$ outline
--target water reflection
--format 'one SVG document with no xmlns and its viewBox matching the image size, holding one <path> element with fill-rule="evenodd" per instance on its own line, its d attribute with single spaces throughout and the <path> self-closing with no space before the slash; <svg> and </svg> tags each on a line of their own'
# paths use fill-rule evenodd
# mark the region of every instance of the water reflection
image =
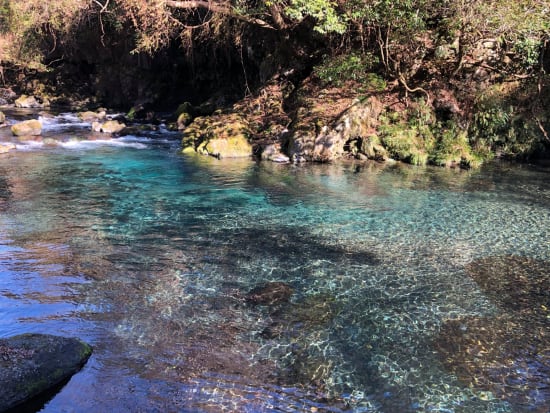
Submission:
<svg viewBox="0 0 550 413">
<path fill-rule="evenodd" d="M 79 407 L 79 411 L 370 411 L 420 411 L 497 412 L 529 411 L 528 404 L 545 409 L 549 404 L 547 391 L 538 387 L 548 377 L 546 353 L 539 351 L 536 359 L 518 338 L 510 351 L 491 353 L 492 360 L 510 356 L 528 365 L 529 375 L 516 374 L 513 380 L 524 381 L 511 392 L 496 385 L 497 374 L 472 360 L 474 341 L 491 348 L 503 329 L 525 332 L 539 331 L 537 349 L 548 345 L 548 320 L 540 314 L 548 296 L 546 264 L 550 259 L 546 229 L 550 221 L 548 171 L 511 168 L 504 175 L 498 168 L 467 172 L 373 164 L 281 165 L 178 156 L 171 147 L 150 145 L 145 148 L 100 147 L 70 151 L 60 148 L 13 154 L 3 159 L 0 201 L 1 336 L 25 330 L 80 336 L 94 344 L 95 352 L 87 366 L 43 410 L 51 412 Z M 246 295 L 257 286 L 282 283 L 292 291 L 287 300 L 250 303 Z M 519 316 L 503 317 L 500 306 L 522 302 Z M 536 282 L 520 269 L 534 267 L 539 274 Z M 484 257 L 507 257 L 513 253 L 527 258 L 497 261 Z M 519 275 L 502 285 L 501 273 Z M 464 326 L 473 334 L 457 340 Z M 507 294 L 520 284 L 523 295 Z"/>
</svg>

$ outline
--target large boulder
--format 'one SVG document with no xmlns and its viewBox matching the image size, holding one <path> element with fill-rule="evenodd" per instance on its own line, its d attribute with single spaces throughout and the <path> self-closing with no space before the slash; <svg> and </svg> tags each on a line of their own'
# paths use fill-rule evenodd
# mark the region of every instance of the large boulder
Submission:
<svg viewBox="0 0 550 413">
<path fill-rule="evenodd" d="M 92 130 L 96 132 L 109 133 L 113 134 L 120 133 L 127 126 L 123 123 L 119 122 L 115 120 L 109 120 L 103 123 L 97 122 L 92 122 Z"/>
<path fill-rule="evenodd" d="M 219 113 L 208 117 L 197 117 L 184 131 L 184 137 L 182 141 L 183 152 L 195 152 L 220 158 L 229 158 L 250 157 L 252 154 L 252 146 L 247 139 L 251 135 L 247 120 L 240 115 L 233 113 Z"/>
<path fill-rule="evenodd" d="M 2 389 L 0 393 L 0 411 L 4 411 L 15 407 L 59 385 L 76 373 L 85 364 L 92 352 L 91 347 L 78 339 L 39 334 L 24 334 L 5 339 L 0 339 L 0 385 Z"/>
<path fill-rule="evenodd" d="M 328 162 L 342 157 L 346 152 L 346 147 L 351 141 L 360 137 L 366 137 L 373 134 L 374 128 L 382 109 L 382 105 L 378 99 L 372 97 L 363 102 L 357 101 L 350 107 L 331 125 L 316 124 L 312 125 L 299 125 L 291 136 L 289 141 L 288 150 L 290 158 L 295 162 L 305 161 Z"/>
<path fill-rule="evenodd" d="M 106 116 L 106 112 L 103 110 L 101 110 L 97 112 L 91 111 L 87 111 L 79 112 L 78 115 L 79 119 L 80 119 L 84 122 L 95 122 L 104 119 Z"/>
<path fill-rule="evenodd" d="M 43 107 L 43 105 L 37 101 L 35 97 L 33 96 L 22 95 L 17 99 L 15 101 L 15 106 L 19 108 L 38 108 Z"/>
<path fill-rule="evenodd" d="M 40 121 L 32 119 L 34 120 L 29 120 L 20 122 L 12 125 L 11 130 L 14 136 L 36 136 L 41 135 L 42 129 L 42 125 Z"/>
</svg>

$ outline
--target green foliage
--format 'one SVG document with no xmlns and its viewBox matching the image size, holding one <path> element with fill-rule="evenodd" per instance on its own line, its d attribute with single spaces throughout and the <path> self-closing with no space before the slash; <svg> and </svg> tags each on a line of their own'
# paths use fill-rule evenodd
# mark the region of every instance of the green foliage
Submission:
<svg viewBox="0 0 550 413">
<path fill-rule="evenodd" d="M 510 124 L 509 123 L 513 108 L 511 107 L 505 107 L 501 102 L 492 98 L 481 101 L 476 107 L 471 126 L 469 130 L 472 141 L 475 147 L 494 149 L 505 145 L 506 137 Z"/>
<path fill-rule="evenodd" d="M 481 154 L 474 153 L 469 143 L 467 131 L 461 129 L 453 121 L 440 126 L 437 143 L 433 152 L 430 156 L 430 162 L 436 165 L 449 167 L 458 166 L 465 168 L 475 168 L 480 166 L 484 158 Z"/>
<path fill-rule="evenodd" d="M 433 123 L 434 116 L 431 110 L 422 99 L 408 110 L 401 112 L 391 112 L 385 116 L 381 117 L 382 124 L 379 130 L 382 141 L 389 154 L 394 158 L 400 160 L 416 165 L 426 165 L 430 159 L 430 155 L 434 149 L 436 144 L 436 137 L 433 132 L 431 124 Z"/>
<path fill-rule="evenodd" d="M 540 58 L 540 54 L 543 47 L 543 42 L 541 38 L 535 37 L 531 37 L 521 36 L 518 40 L 514 42 L 512 49 L 519 58 L 520 64 L 524 69 L 528 70 L 532 69 L 539 64 Z"/>
<path fill-rule="evenodd" d="M 346 25 L 344 17 L 337 12 L 337 2 L 330 0 L 291 0 L 289 4 L 285 9 L 285 12 L 288 17 L 294 20 L 301 21 L 307 16 L 311 16 L 316 20 L 316 24 L 314 30 L 322 34 L 326 34 L 332 32 L 341 34 L 346 31 Z"/>
<path fill-rule="evenodd" d="M 478 151 L 485 153 L 490 153 L 513 157 L 528 157 L 541 146 L 541 138 L 540 130 L 530 112 L 526 112 L 518 107 L 513 105 L 507 97 L 495 92 L 494 94 L 486 96 L 476 105 L 474 115 L 469 130 L 471 145 Z"/>
<path fill-rule="evenodd" d="M 9 27 L 11 14 L 11 10 L 9 4 L 9 0 L 0 0 L 0 33 L 5 33 L 8 31 Z"/>
<path fill-rule="evenodd" d="M 325 56 L 324 62 L 314 68 L 314 72 L 323 82 L 331 84 L 335 86 L 340 86 L 344 83 L 351 80 L 359 82 L 371 90 L 380 91 L 386 89 L 386 83 L 384 79 L 371 71 L 378 63 L 378 58 L 372 54 L 368 53 L 363 54 L 355 53 L 351 53 L 331 57 Z"/>
</svg>

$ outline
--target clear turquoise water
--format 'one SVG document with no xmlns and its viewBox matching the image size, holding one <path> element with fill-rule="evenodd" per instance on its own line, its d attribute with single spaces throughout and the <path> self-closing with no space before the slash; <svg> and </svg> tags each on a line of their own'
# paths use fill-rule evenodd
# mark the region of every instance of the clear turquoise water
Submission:
<svg viewBox="0 0 550 413">
<path fill-rule="evenodd" d="M 547 349 L 535 349 L 543 355 L 535 386 L 513 387 L 508 395 L 462 381 L 443 362 L 434 345 L 444 322 L 471 317 L 494 317 L 507 311 L 488 297 L 466 270 L 468 264 L 481 258 L 513 255 L 550 262 L 550 169 L 530 166 L 496 165 L 476 171 L 354 164 L 293 166 L 179 156 L 177 135 L 163 133 L 108 142 L 77 142 L 68 138 L 87 134 L 69 117 L 65 126 L 53 122 L 46 134 L 66 140 L 62 146 L 24 146 L 0 158 L 0 338 L 28 331 L 80 337 L 94 345 L 94 354 L 86 366 L 43 408 L 43 412 L 312 412 L 482 412 L 549 411 L 550 401 Z M 243 298 L 254 287 L 273 280 L 287 283 L 294 291 L 289 304 L 251 307 Z M 544 346 L 549 344 L 550 318 L 539 320 Z"/>
</svg>

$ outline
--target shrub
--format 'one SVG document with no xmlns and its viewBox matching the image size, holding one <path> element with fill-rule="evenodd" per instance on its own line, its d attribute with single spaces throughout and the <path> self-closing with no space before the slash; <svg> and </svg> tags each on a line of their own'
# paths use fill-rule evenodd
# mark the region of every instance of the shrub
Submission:
<svg viewBox="0 0 550 413">
<path fill-rule="evenodd" d="M 357 81 L 370 89 L 379 90 L 384 90 L 386 86 L 385 80 L 375 73 L 371 72 L 378 63 L 378 58 L 371 54 L 364 54 L 350 53 L 352 54 L 334 56 L 329 58 L 325 56 L 324 62 L 314 68 L 314 73 L 324 82 L 338 87 L 348 81 Z"/>
</svg>

